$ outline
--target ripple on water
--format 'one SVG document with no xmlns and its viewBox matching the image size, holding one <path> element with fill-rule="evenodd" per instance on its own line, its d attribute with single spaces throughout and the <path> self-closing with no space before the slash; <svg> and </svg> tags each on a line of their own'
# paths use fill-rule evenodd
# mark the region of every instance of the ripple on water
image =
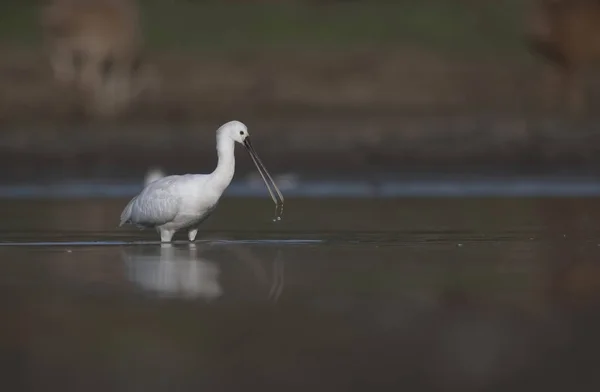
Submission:
<svg viewBox="0 0 600 392">
<path fill-rule="evenodd" d="M 366 245 L 373 246 L 418 246 L 438 244 L 450 244 L 491 243 L 498 244 L 512 242 L 543 240 L 541 234 L 528 231 L 483 232 L 455 231 L 439 230 L 441 231 L 398 231 L 338 232 L 252 233 L 229 233 L 213 234 L 209 238 L 196 240 L 193 244 L 216 246 L 239 245 L 244 244 L 262 246 L 297 246 L 301 245 L 338 246 Z M 0 247 L 15 247 L 19 246 L 32 247 L 67 246 L 116 246 L 139 245 L 161 245 L 160 241 L 152 239 L 154 232 L 147 231 L 140 237 L 108 232 L 83 233 L 45 232 L 25 233 L 21 232 L 1 234 Z M 172 241 L 172 245 L 187 245 L 189 241 L 182 239 Z"/>
</svg>

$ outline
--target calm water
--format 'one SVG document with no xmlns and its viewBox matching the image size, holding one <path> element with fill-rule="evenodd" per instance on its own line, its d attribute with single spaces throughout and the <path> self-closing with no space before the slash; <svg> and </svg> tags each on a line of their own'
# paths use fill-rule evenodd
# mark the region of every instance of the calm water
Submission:
<svg viewBox="0 0 600 392">
<path fill-rule="evenodd" d="M 274 212 L 269 199 L 225 199 L 192 246 L 181 233 L 174 245 L 159 245 L 156 232 L 116 227 L 125 199 L 0 200 L 0 313 L 0 380 L 8 391 L 239 391 L 250 387 L 276 391 L 367 391 L 377 388 L 408 388 L 412 390 L 599 390 L 600 376 L 597 372 L 600 322 L 600 201 L 594 198 L 454 199 L 287 199 L 284 220 L 274 225 L 270 220 Z"/>
</svg>

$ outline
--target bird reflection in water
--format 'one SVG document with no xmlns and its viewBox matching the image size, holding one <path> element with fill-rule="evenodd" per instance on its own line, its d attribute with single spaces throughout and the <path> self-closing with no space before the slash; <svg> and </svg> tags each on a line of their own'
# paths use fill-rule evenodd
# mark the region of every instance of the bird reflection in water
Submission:
<svg viewBox="0 0 600 392">
<path fill-rule="evenodd" d="M 281 249 L 279 249 L 275 260 L 273 264 L 273 278 L 270 292 L 269 293 L 269 298 L 275 301 L 277 301 L 281 295 L 284 285 L 284 266 L 282 258 Z"/>
<path fill-rule="evenodd" d="M 235 255 L 240 262 L 246 265 L 252 270 L 257 281 L 264 285 L 269 287 L 268 299 L 277 303 L 281 295 L 284 287 L 284 268 L 283 253 L 281 249 L 278 249 L 275 257 L 272 263 L 272 269 L 270 279 L 266 267 L 265 269 L 264 261 L 255 256 L 249 248 L 243 247 L 231 247 L 227 249 Z"/>
<path fill-rule="evenodd" d="M 155 248 L 145 248 L 153 253 L 145 254 L 141 251 L 125 251 L 124 260 L 127 267 L 128 278 L 144 290 L 156 293 L 163 297 L 196 298 L 203 298 L 207 300 L 212 300 L 221 296 L 223 291 L 218 280 L 220 269 L 216 263 L 199 256 L 197 247 L 193 244 L 189 244 L 186 248 L 177 248 L 171 244 L 161 244 L 159 256 L 156 252 Z"/>
<path fill-rule="evenodd" d="M 203 298 L 210 301 L 223 296 L 223 290 L 219 279 L 221 272 L 217 263 L 199 255 L 199 248 L 194 244 L 189 244 L 184 247 L 177 247 L 173 244 L 162 243 L 158 255 L 155 247 L 125 248 L 122 255 L 126 267 L 129 280 L 145 291 L 155 293 L 162 297 L 170 297 L 194 299 Z M 255 280 L 259 285 L 261 291 L 268 289 L 267 298 L 274 302 L 278 302 L 284 287 L 284 267 L 282 250 L 278 249 L 273 262 L 266 261 L 256 257 L 250 248 L 233 246 L 226 249 L 235 256 L 237 262 L 250 268 L 253 272 Z M 268 264 L 272 265 L 269 273 Z"/>
</svg>

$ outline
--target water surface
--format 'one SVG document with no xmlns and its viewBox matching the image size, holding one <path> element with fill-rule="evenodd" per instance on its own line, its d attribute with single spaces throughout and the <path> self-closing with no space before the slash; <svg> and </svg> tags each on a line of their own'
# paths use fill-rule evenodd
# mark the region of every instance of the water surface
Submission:
<svg viewBox="0 0 600 392">
<path fill-rule="evenodd" d="M 159 244 L 156 232 L 116 227 L 125 198 L 4 200 L 0 202 L 0 296 L 3 323 L 0 332 L 0 368 L 4 384 L 13 390 L 114 391 L 238 391 L 252 386 L 264 390 L 369 390 L 379 387 L 419 390 L 558 390 L 600 386 L 597 368 L 600 322 L 600 239 L 598 227 L 600 204 L 596 198 L 527 198 L 286 199 L 285 219 L 275 225 L 271 220 L 274 210 L 266 198 L 225 198 L 199 235 L 199 241 L 190 245 L 181 233 L 171 245 Z"/>
</svg>

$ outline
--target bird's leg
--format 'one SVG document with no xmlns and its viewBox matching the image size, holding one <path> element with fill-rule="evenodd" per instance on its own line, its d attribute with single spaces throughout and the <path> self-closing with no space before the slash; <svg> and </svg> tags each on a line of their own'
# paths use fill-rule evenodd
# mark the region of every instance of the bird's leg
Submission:
<svg viewBox="0 0 600 392">
<path fill-rule="evenodd" d="M 160 230 L 161 242 L 171 242 L 171 240 L 174 234 L 174 231 L 172 230 L 166 230 L 162 229 Z"/>
<path fill-rule="evenodd" d="M 188 237 L 190 242 L 193 242 L 195 240 L 198 230 L 197 228 L 193 228 L 195 229 L 190 229 L 188 232 Z"/>
</svg>

